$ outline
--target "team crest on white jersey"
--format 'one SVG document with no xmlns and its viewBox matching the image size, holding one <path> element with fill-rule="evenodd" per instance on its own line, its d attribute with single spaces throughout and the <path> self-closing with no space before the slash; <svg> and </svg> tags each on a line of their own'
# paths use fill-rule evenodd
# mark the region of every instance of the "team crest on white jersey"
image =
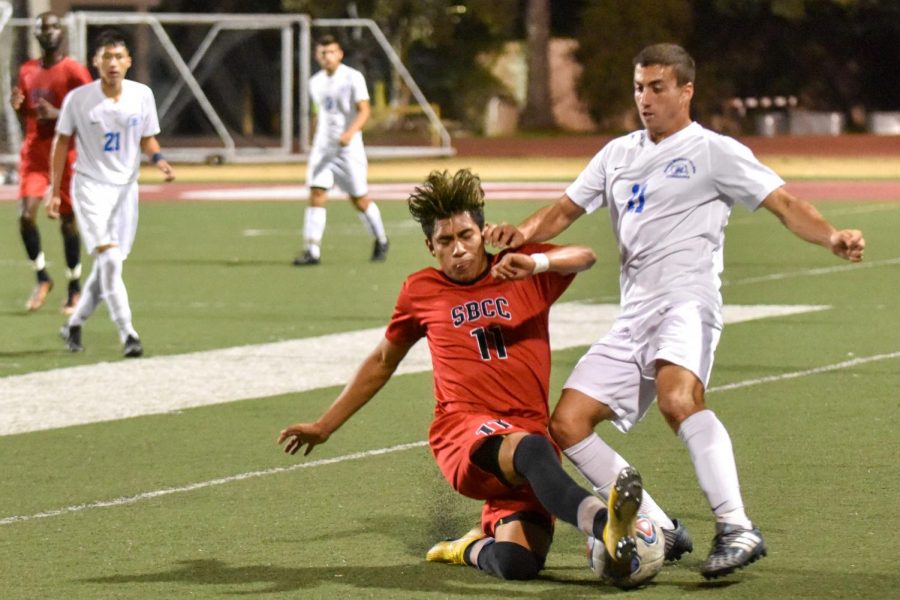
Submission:
<svg viewBox="0 0 900 600">
<path fill-rule="evenodd" d="M 676 158 L 667 165 L 664 170 L 666 177 L 670 178 L 689 179 L 692 175 L 696 173 L 696 168 L 693 162 L 687 158 Z"/>
</svg>

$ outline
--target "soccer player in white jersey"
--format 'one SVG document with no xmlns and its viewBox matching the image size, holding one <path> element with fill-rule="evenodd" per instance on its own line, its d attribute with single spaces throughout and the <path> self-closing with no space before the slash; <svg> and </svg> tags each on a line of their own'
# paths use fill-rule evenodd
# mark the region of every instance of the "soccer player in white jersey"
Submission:
<svg viewBox="0 0 900 600">
<path fill-rule="evenodd" d="M 132 62 L 124 36 L 113 30 L 106 30 L 98 37 L 93 62 L 101 78 L 70 92 L 64 99 L 57 123 L 51 158 L 52 191 L 47 206 L 48 213 L 54 216 L 59 210 L 62 174 L 70 138 L 75 136 L 77 155 L 71 189 L 72 203 L 81 228 L 85 246 L 95 259 L 74 312 L 60 330 L 71 352 L 82 351 L 82 326 L 104 299 L 107 304 L 111 318 L 117 326 L 125 357 L 137 357 L 143 355 L 143 348 L 133 324 L 127 291 L 122 276 L 123 263 L 130 251 L 135 237 L 138 219 L 138 177 L 142 152 L 148 156 L 170 182 L 174 177 L 174 170 L 162 156 L 156 136 L 160 132 L 154 96 L 148 86 L 124 78 Z"/>
<path fill-rule="evenodd" d="M 303 231 L 305 246 L 304 252 L 293 261 L 296 266 L 317 265 L 321 259 L 321 244 L 326 224 L 326 207 L 327 193 L 335 184 L 348 194 L 366 228 L 375 239 L 371 261 L 382 261 L 386 259 L 389 245 L 379 208 L 368 196 L 367 179 L 367 160 L 362 138 L 362 129 L 370 115 L 369 95 L 363 75 L 358 71 L 342 63 L 343 51 L 336 38 L 326 34 L 317 40 L 315 52 L 316 59 L 321 68 L 309 81 L 310 94 L 317 116 L 316 131 L 308 162 L 307 183 L 310 189 L 309 205 L 305 210 Z"/>
<path fill-rule="evenodd" d="M 645 47 L 634 60 L 634 98 L 645 129 L 611 141 L 597 154 L 559 200 L 528 217 L 518 228 L 505 224 L 486 226 L 487 241 L 510 247 L 552 239 L 581 216 L 607 206 L 620 253 L 621 313 L 611 330 L 588 350 L 570 375 L 551 420 L 551 433 L 564 452 L 602 495 L 626 461 L 593 432 L 599 421 L 608 420 L 625 433 L 644 415 L 656 396 L 661 413 L 688 449 L 698 481 L 716 518 L 716 532 L 709 556 L 701 567 L 701 574 L 709 579 L 729 574 L 767 554 L 763 537 L 745 512 L 729 433 L 713 412 L 706 408 L 704 395 L 723 323 L 719 276 L 723 268 L 724 227 L 735 202 L 753 211 L 762 205 L 799 238 L 822 246 L 852 263 L 862 260 L 865 243 L 860 230 L 836 230 L 812 205 L 789 194 L 782 179 L 758 161 L 745 145 L 708 130 L 690 119 L 690 103 L 694 89 L 694 61 L 684 49 L 671 43 Z M 650 513 L 666 531 L 667 545 L 683 527 L 669 519 L 645 492 L 642 510 Z"/>
</svg>

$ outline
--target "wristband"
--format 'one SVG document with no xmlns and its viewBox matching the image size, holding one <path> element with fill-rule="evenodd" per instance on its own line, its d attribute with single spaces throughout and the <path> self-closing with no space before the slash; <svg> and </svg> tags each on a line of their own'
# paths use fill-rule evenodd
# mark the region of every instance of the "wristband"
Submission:
<svg viewBox="0 0 900 600">
<path fill-rule="evenodd" d="M 158 163 L 159 161 L 164 159 L 163 153 L 159 152 L 155 152 L 151 157 L 151 162 L 154 164 Z"/>
<path fill-rule="evenodd" d="M 543 253 L 535 253 L 530 255 L 535 264 L 531 274 L 538 274 L 545 271 L 549 269 L 550 262 L 548 257 Z"/>
</svg>

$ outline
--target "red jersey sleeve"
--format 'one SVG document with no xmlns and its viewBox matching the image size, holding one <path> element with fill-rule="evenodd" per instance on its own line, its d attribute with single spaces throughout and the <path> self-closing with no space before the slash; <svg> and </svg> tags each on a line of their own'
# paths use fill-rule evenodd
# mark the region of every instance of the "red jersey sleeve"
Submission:
<svg viewBox="0 0 900 600">
<path fill-rule="evenodd" d="M 93 79 L 88 69 L 78 61 L 72 59 L 70 62 L 70 67 L 69 71 L 70 83 L 69 91 L 75 88 L 93 81 Z"/>
<path fill-rule="evenodd" d="M 426 328 L 414 313 L 413 304 L 410 297 L 410 281 L 408 278 L 402 286 L 389 324 L 384 336 L 392 343 L 403 345 L 412 344 L 426 335 Z"/>
</svg>

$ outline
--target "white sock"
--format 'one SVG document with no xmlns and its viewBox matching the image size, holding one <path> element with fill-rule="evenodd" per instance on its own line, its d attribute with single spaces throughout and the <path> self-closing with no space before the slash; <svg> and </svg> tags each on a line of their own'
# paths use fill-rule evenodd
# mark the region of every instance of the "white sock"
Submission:
<svg viewBox="0 0 900 600">
<path fill-rule="evenodd" d="M 45 256 L 42 250 L 32 262 L 32 265 L 35 272 L 41 271 L 46 268 L 46 263 Z"/>
<path fill-rule="evenodd" d="M 595 432 L 563 452 L 586 479 L 593 485 L 595 493 L 602 498 L 604 502 L 608 502 L 610 490 L 619 473 L 628 463 L 614 450 L 603 441 Z M 671 530 L 675 528 L 674 524 L 670 518 L 657 504 L 645 488 L 643 495 L 640 512 L 650 517 L 662 528 Z"/>
<path fill-rule="evenodd" d="M 598 514 L 601 510 L 606 510 L 606 503 L 595 496 L 591 495 L 586 497 L 582 500 L 577 508 L 576 517 L 578 529 L 589 536 L 596 536 L 594 525 Z M 604 517 L 604 523 L 607 518 Z"/>
<path fill-rule="evenodd" d="M 753 527 L 744 510 L 731 441 L 728 432 L 713 412 L 707 409 L 694 414 L 683 421 L 678 431 L 678 435 L 687 448 L 691 457 L 699 484 L 705 494 L 718 522 L 729 523 L 749 528 Z"/>
<path fill-rule="evenodd" d="M 381 216 L 380 210 L 374 202 L 370 202 L 366 210 L 358 213 L 360 219 L 368 231 L 372 235 L 382 244 L 387 242 L 385 230 Z"/>
<path fill-rule="evenodd" d="M 82 267 L 80 261 L 75 267 L 70 269 L 68 267 L 65 272 L 66 276 L 69 281 L 76 280 L 80 279 L 82 271 Z"/>
<path fill-rule="evenodd" d="M 103 297 L 107 304 L 111 318 L 119 330 L 120 339 L 123 343 L 129 335 L 139 337 L 132 324 L 132 315 L 128 299 L 128 294 L 122 276 L 123 261 L 121 252 L 118 247 L 112 247 L 98 254 L 97 261 L 99 265 L 99 276 Z"/>
<path fill-rule="evenodd" d="M 304 225 L 303 229 L 305 244 L 305 248 L 312 254 L 314 258 L 320 258 L 320 246 L 326 225 L 326 219 L 327 213 L 325 207 L 307 207 L 304 216 Z"/>
<path fill-rule="evenodd" d="M 99 261 L 95 259 L 87 279 L 82 286 L 81 296 L 68 322 L 68 326 L 80 326 L 92 315 L 99 306 L 102 301 L 102 291 L 100 283 L 99 268 Z"/>
</svg>

